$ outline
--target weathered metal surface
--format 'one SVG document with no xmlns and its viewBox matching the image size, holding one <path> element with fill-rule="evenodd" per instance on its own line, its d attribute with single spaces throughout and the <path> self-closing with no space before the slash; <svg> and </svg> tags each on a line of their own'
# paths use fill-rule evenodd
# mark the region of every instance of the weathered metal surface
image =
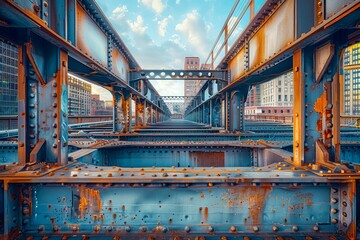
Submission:
<svg viewBox="0 0 360 240">
<path fill-rule="evenodd" d="M 325 72 L 325 71 L 329 65 L 331 60 L 334 55 L 334 46 L 333 46 L 329 43 L 326 44 L 316 49 L 316 53 L 315 54 L 316 58 L 315 60 L 316 64 L 315 73 L 316 81 L 319 82 L 323 76 Z"/>
<path fill-rule="evenodd" d="M 231 77 L 230 81 L 233 81 L 241 77 L 245 72 L 245 48 L 242 48 L 237 55 L 233 58 L 229 64 L 229 69 L 231 73 Z"/>
<path fill-rule="evenodd" d="M 339 0 L 335 1 L 329 0 L 324 0 L 324 4 L 321 6 L 325 7 L 323 9 L 324 13 L 322 14 L 326 15 L 323 17 L 327 19 L 336 13 L 344 7 L 349 4 L 353 2 L 355 2 L 355 0 Z"/>
<path fill-rule="evenodd" d="M 128 74 L 129 70 L 129 66 L 124 57 L 121 53 L 117 48 L 113 47 L 112 49 L 113 49 L 111 54 L 112 62 L 112 71 L 125 82 L 129 83 Z"/>
<path fill-rule="evenodd" d="M 262 27 L 261 27 L 249 41 L 250 49 L 249 61 L 251 69 L 268 59 L 275 54 L 286 47 L 294 41 L 295 32 L 294 28 L 295 24 L 294 9 L 294 0 L 286 0 L 277 10 L 271 17 L 269 17 Z"/>
<path fill-rule="evenodd" d="M 76 18 L 76 24 L 77 32 L 76 39 L 76 46 L 84 53 L 100 62 L 103 66 L 107 67 L 108 63 L 107 56 L 108 56 L 107 37 L 106 35 L 96 23 L 83 8 L 78 2 L 76 9 L 77 13 Z M 90 33 L 91 34 L 91 38 L 88 37 Z"/>
</svg>

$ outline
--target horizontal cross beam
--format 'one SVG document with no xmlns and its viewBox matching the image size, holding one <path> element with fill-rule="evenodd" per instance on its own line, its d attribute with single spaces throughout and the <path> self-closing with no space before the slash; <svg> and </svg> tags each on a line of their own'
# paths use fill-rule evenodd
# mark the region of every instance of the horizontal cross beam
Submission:
<svg viewBox="0 0 360 240">
<path fill-rule="evenodd" d="M 147 70 L 142 69 L 130 72 L 130 81 L 138 81 L 143 79 L 154 80 L 217 80 L 227 82 L 227 70 Z"/>
</svg>

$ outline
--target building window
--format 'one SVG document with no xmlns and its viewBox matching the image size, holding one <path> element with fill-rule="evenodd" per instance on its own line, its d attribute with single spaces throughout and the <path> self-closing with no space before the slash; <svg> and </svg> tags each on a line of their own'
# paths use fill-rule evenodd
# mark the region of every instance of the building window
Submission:
<svg viewBox="0 0 360 240">
<path fill-rule="evenodd" d="M 271 110 L 269 108 L 268 113 L 271 113 Z"/>
<path fill-rule="evenodd" d="M 281 101 L 281 95 L 278 95 L 278 101 Z"/>
<path fill-rule="evenodd" d="M 275 108 L 274 113 L 277 113 L 277 110 Z"/>
</svg>

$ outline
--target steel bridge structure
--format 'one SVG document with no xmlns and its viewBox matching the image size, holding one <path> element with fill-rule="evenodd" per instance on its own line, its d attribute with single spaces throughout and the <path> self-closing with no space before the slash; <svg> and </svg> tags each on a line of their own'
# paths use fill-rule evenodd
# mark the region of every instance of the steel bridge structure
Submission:
<svg viewBox="0 0 360 240">
<path fill-rule="evenodd" d="M 223 57 L 216 63 L 217 47 L 209 54 L 214 70 L 160 70 L 142 69 L 94 0 L 0 0 L 0 38 L 18 46 L 18 123 L 17 138 L 0 140 L 0 239 L 273 239 L 359 239 L 360 199 L 357 195 L 360 190 L 360 133 L 358 127 L 341 128 L 341 104 L 343 100 L 343 73 L 342 58 L 344 49 L 360 40 L 360 1 L 354 0 L 248 0 L 238 22 L 249 13 L 250 18 L 247 25 L 229 48 L 228 23 L 224 25 L 225 40 L 221 45 L 225 50 Z M 290 71 L 294 72 L 294 103 L 293 124 L 254 121 L 244 117 L 244 107 L 249 88 Z M 69 129 L 68 102 L 68 72 L 108 89 L 113 97 L 114 106 L 112 120 L 93 126 L 79 125 Z M 166 80 L 200 80 L 205 82 L 198 93 L 190 99 L 182 120 L 170 120 L 171 112 L 165 100 L 179 98 L 159 95 L 151 83 L 151 79 Z"/>
</svg>

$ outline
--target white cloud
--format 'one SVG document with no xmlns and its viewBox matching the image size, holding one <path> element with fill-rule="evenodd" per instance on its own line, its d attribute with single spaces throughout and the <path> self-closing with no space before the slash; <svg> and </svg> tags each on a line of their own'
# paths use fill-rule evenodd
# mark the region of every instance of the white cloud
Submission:
<svg viewBox="0 0 360 240">
<path fill-rule="evenodd" d="M 128 13 L 128 9 L 126 5 L 119 5 L 118 7 L 113 10 L 111 15 L 110 18 L 110 19 L 116 28 L 119 34 L 124 35 L 126 35 L 129 30 L 129 25 L 125 19 L 126 19 L 126 14 Z"/>
<path fill-rule="evenodd" d="M 151 80 L 152 85 L 153 85 L 160 95 L 165 96 L 179 96 L 183 95 L 184 91 L 184 81 L 182 80 Z"/>
<path fill-rule="evenodd" d="M 116 18 L 121 18 L 125 17 L 125 16 L 128 11 L 128 9 L 126 5 L 121 5 L 119 6 L 112 11 L 112 15 Z"/>
<path fill-rule="evenodd" d="M 142 33 L 144 33 L 148 27 L 144 26 L 144 22 L 142 16 L 138 15 L 136 21 L 134 22 L 128 21 L 128 23 L 130 27 L 133 32 Z"/>
<path fill-rule="evenodd" d="M 180 36 L 178 34 L 174 34 L 170 37 L 169 41 L 170 41 L 176 44 L 181 47 L 181 48 L 185 50 L 186 48 L 186 47 L 182 41 L 181 40 Z"/>
<path fill-rule="evenodd" d="M 193 49 L 195 54 L 197 54 L 201 59 L 205 58 L 208 54 L 210 50 L 209 43 L 210 42 L 206 37 L 211 27 L 209 24 L 205 23 L 205 21 L 201 18 L 199 13 L 195 10 L 187 13 L 185 19 L 180 23 L 176 25 L 176 30 L 184 35 Z"/>
<path fill-rule="evenodd" d="M 180 4 L 180 0 L 176 0 L 176 4 Z"/>
<path fill-rule="evenodd" d="M 164 37 L 166 32 L 167 25 L 168 25 L 170 19 L 171 21 L 172 17 L 170 14 L 168 17 L 166 17 L 163 19 L 159 21 L 158 22 L 158 32 L 160 36 Z"/>
<path fill-rule="evenodd" d="M 161 14 L 165 8 L 165 6 L 162 1 L 163 0 L 138 0 L 138 2 L 142 3 L 142 4 L 156 12 L 156 14 Z"/>
</svg>

